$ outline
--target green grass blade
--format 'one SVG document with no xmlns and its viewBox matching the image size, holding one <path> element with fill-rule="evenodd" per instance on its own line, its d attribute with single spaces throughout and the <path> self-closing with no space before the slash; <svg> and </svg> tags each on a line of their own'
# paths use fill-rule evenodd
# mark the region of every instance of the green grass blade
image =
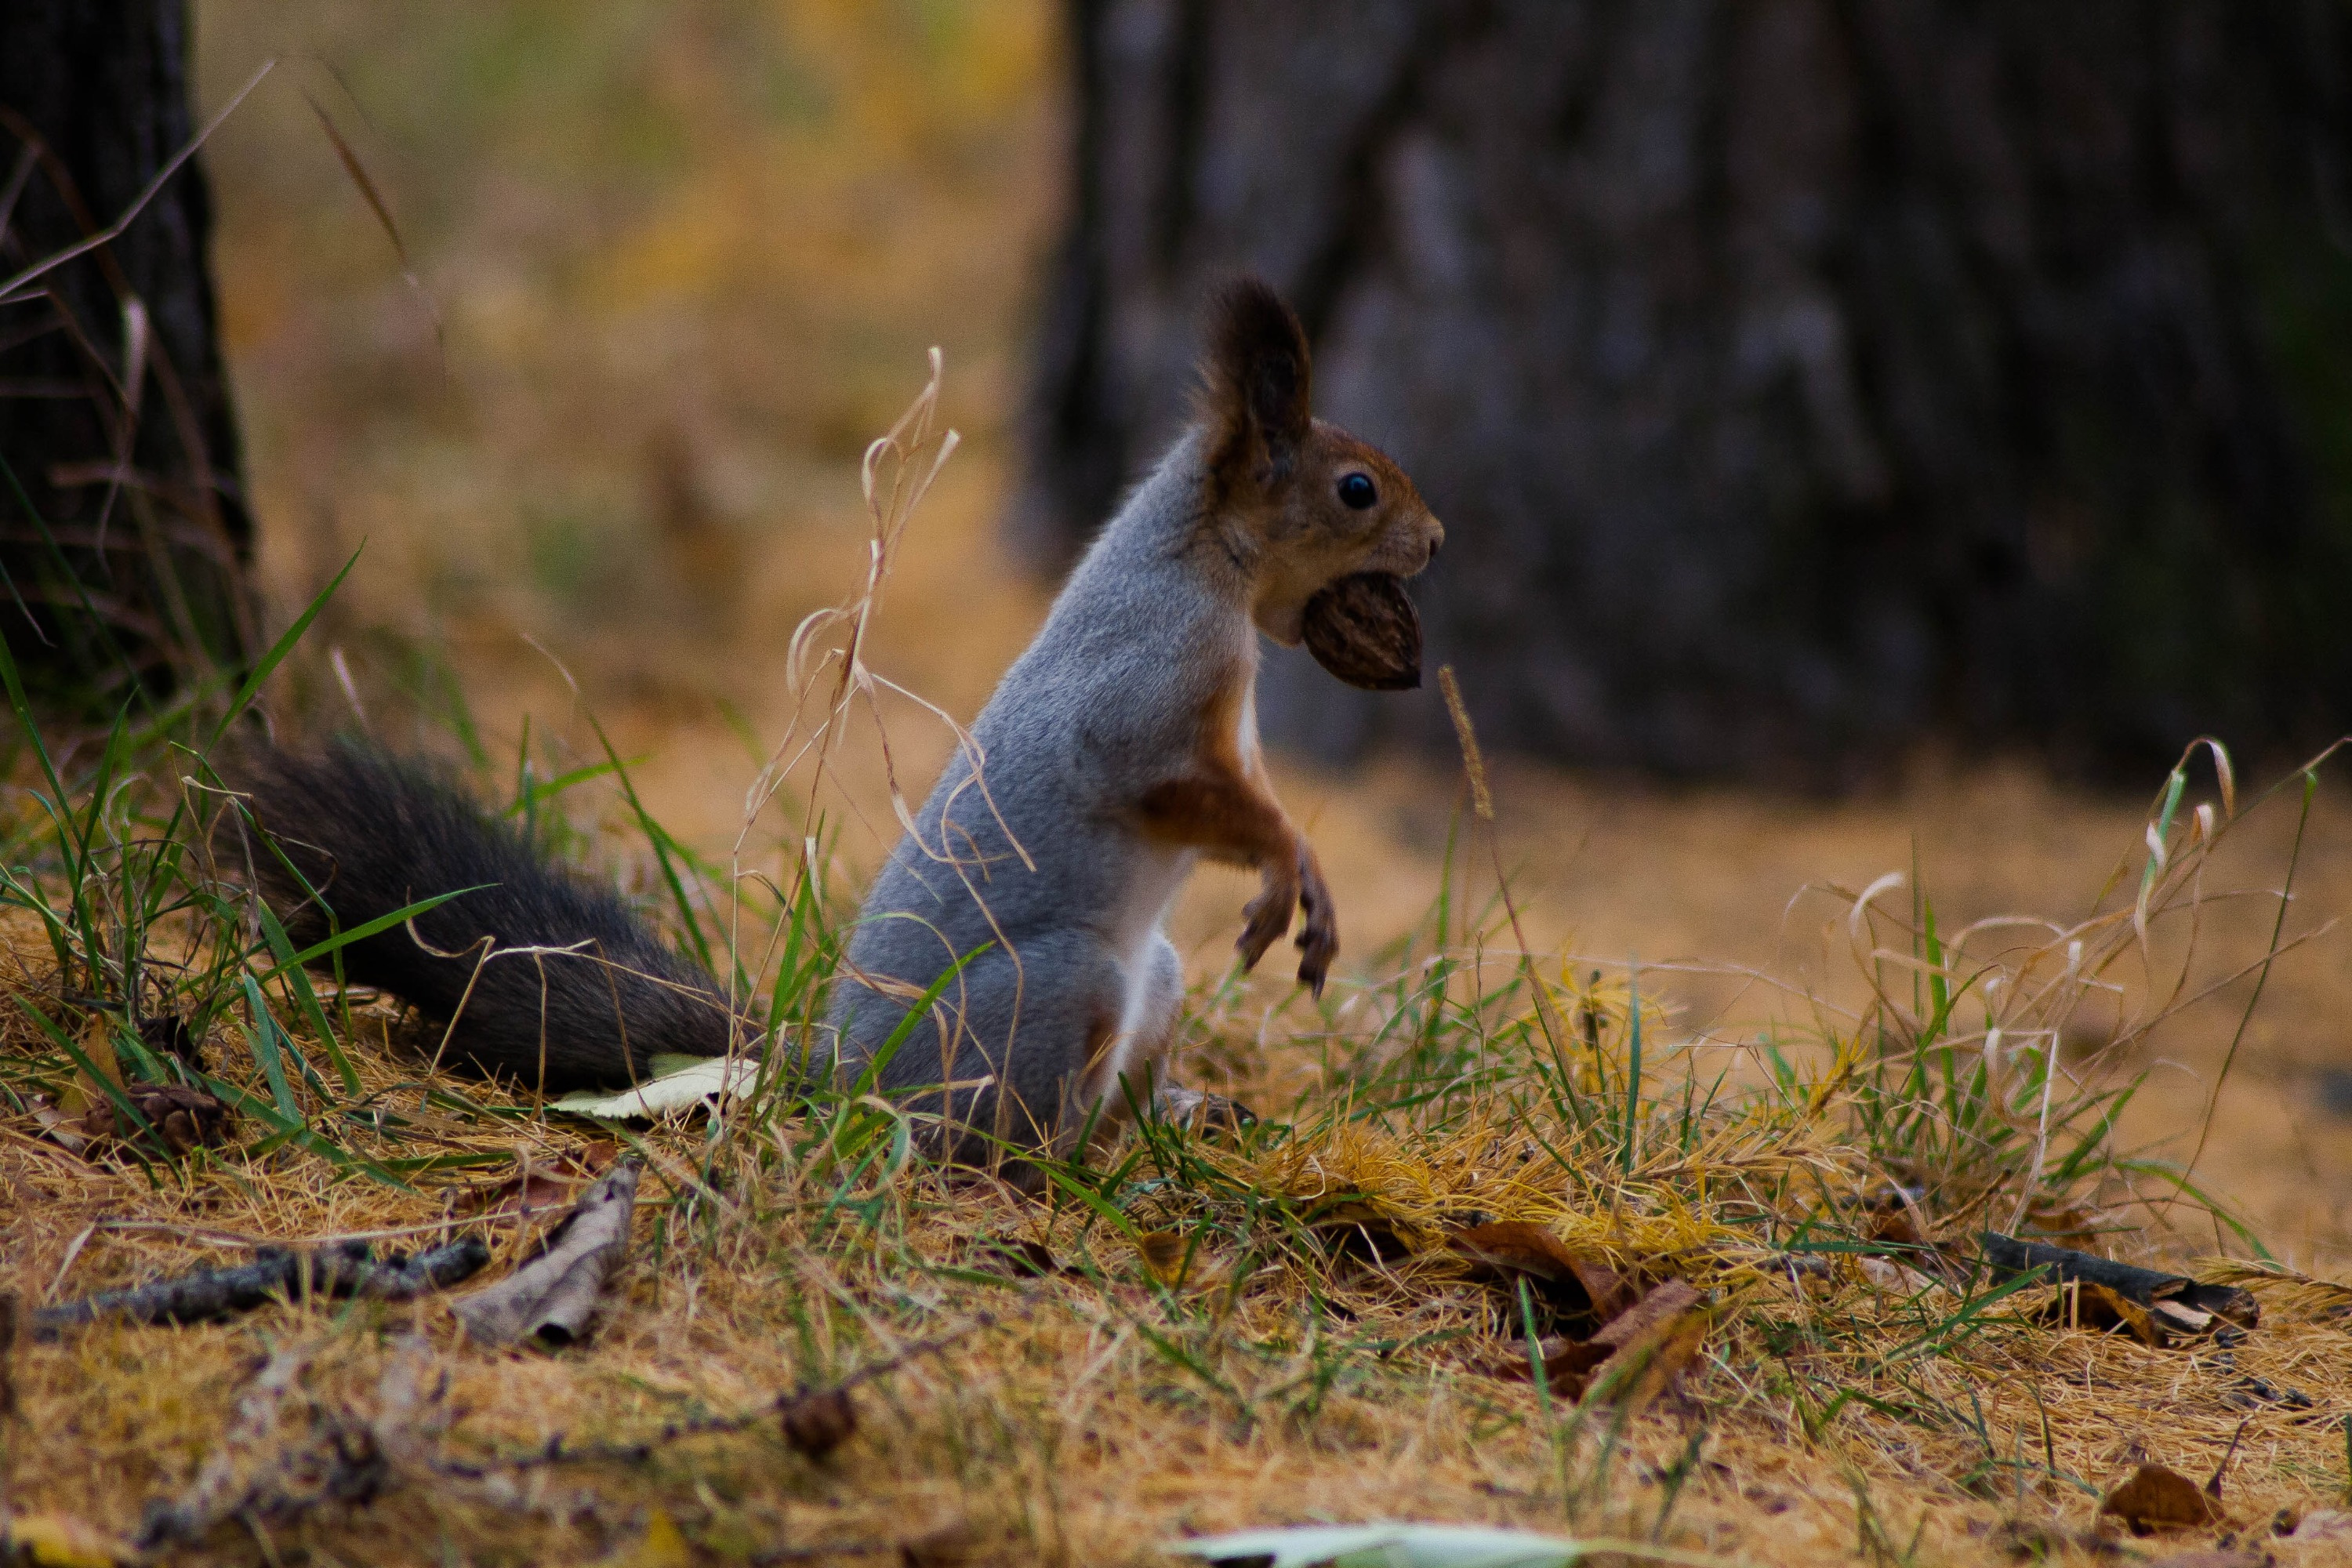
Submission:
<svg viewBox="0 0 2352 1568">
<path fill-rule="evenodd" d="M 365 544 L 362 545 L 266 653 L 247 675 L 213 731 L 206 751 L 215 750 L 235 721 L 244 712 L 265 681 L 291 651 L 355 565 Z"/>
<path fill-rule="evenodd" d="M 250 973 L 242 982 L 250 1012 L 250 1023 L 246 1031 L 248 1046 L 280 1111 L 291 1121 L 300 1124 L 305 1121 L 290 1091 L 278 1041 L 282 1036 Z"/>
</svg>

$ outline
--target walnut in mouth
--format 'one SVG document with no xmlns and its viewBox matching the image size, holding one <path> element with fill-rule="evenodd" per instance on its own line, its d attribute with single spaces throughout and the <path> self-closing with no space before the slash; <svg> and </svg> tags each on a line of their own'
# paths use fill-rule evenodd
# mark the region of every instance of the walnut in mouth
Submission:
<svg viewBox="0 0 2352 1568">
<path fill-rule="evenodd" d="M 1372 691 L 1418 689 L 1421 682 L 1422 633 L 1418 616 L 1399 578 L 1390 574 L 1362 573 L 1338 579 L 1309 598 L 1304 608 L 1303 632 L 1306 645 L 1323 668 L 1346 683 Z"/>
</svg>

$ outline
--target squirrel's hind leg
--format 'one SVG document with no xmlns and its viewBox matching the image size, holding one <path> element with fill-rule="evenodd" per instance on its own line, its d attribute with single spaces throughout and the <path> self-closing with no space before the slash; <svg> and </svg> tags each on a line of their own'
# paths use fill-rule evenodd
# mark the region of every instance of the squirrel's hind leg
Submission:
<svg viewBox="0 0 2352 1568">
<path fill-rule="evenodd" d="M 939 1116 L 942 1149 L 954 1163 L 992 1168 L 1027 1150 L 1061 1153 L 1071 1147 L 1097 1097 L 1085 1090 L 1091 1067 L 1117 1049 L 1126 1010 L 1121 971 L 1097 940 L 1082 931 L 1057 931 L 1021 941 L 1017 958 L 1001 948 L 980 954 L 947 986 L 934 1010 L 948 1025 L 944 1034 L 926 1019 L 881 1074 L 884 1091 L 907 1096 L 909 1108 Z M 952 1086 L 942 1103 L 940 1086 Z"/>
<path fill-rule="evenodd" d="M 1126 1114 L 1130 1095 L 1149 1095 L 1171 1045 L 1182 994 L 1181 962 L 1164 934 L 1154 931 L 1133 957 L 1121 964 L 1120 1006 L 1116 1034 L 1092 1051 L 1076 1085 L 1076 1109 L 1081 1116 L 1098 1110 L 1106 1116 Z"/>
<path fill-rule="evenodd" d="M 1096 1143 L 1106 1141 L 1140 1106 L 1154 1119 L 1183 1121 L 1204 1109 L 1239 1122 L 1255 1119 L 1245 1110 L 1219 1096 L 1181 1087 L 1171 1081 L 1169 1064 L 1184 994 L 1181 958 L 1164 934 L 1154 931 L 1129 973 L 1120 1034 L 1089 1065 L 1080 1080 L 1076 1129 L 1091 1125 Z"/>
</svg>

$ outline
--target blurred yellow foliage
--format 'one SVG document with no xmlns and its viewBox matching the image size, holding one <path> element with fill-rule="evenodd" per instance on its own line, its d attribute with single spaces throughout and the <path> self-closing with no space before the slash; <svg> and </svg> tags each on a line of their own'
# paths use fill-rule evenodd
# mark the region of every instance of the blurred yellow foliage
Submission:
<svg viewBox="0 0 2352 1568">
<path fill-rule="evenodd" d="M 283 605 L 306 598 L 365 540 L 368 553 L 338 607 L 338 624 L 517 643 L 522 632 L 593 663 L 614 633 L 656 643 L 731 635 L 741 609 L 782 619 L 827 595 L 799 591 L 814 536 L 856 515 L 855 457 L 919 384 L 927 347 L 948 350 L 952 418 L 987 450 L 1013 405 L 1023 283 L 1051 221 L 1055 13 L 1040 0 L 689 0 L 678 5 L 426 3 L 397 9 L 339 0 L 292 14 L 256 0 L 203 7 L 199 78 L 215 92 L 271 55 L 286 66 L 209 149 L 221 222 L 216 275 L 263 524 L 265 580 Z M 388 198 L 423 286 L 417 297 L 304 98 L 335 120 Z M 679 526 L 738 542 L 696 558 L 735 566 L 720 591 L 672 569 Z M 994 521 L 983 504 L 956 513 L 973 530 Z"/>
</svg>

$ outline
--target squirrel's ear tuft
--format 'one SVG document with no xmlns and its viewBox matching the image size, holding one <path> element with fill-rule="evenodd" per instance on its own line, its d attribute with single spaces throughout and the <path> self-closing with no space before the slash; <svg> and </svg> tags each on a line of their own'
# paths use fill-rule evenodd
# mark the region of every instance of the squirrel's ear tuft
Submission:
<svg viewBox="0 0 2352 1568">
<path fill-rule="evenodd" d="M 1203 367 L 1208 415 L 1222 435 L 1219 447 L 1246 453 L 1270 466 L 1275 479 L 1285 476 L 1311 424 L 1310 367 L 1307 338 L 1297 317 L 1271 287 L 1255 277 L 1243 277 L 1219 289 L 1211 305 Z"/>
</svg>

